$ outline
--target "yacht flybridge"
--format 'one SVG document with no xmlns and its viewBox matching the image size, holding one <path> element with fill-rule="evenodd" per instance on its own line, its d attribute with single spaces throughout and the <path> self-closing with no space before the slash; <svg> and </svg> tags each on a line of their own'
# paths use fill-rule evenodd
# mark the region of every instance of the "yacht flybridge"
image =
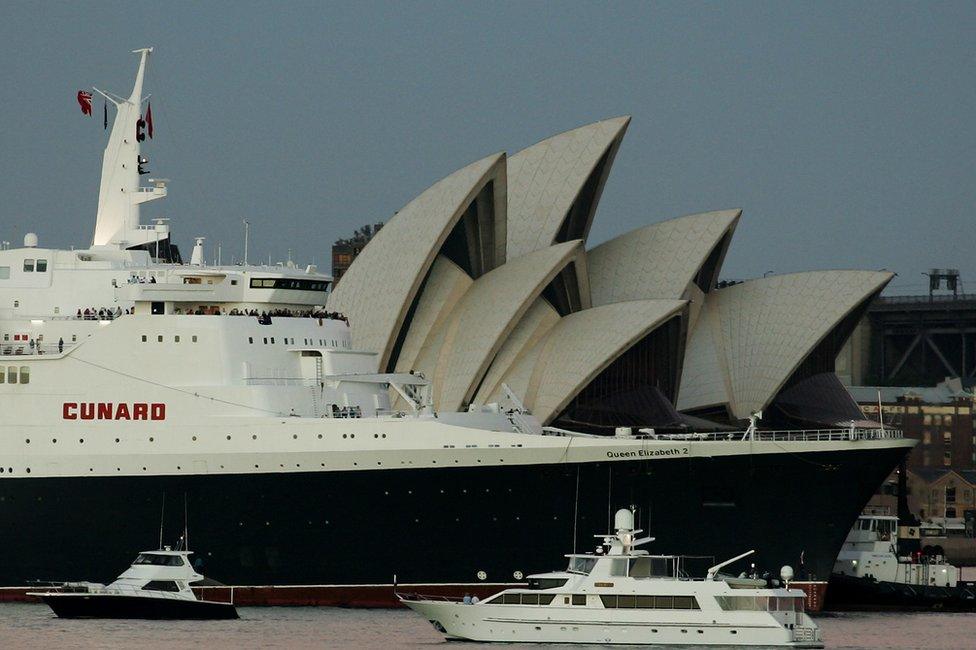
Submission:
<svg viewBox="0 0 976 650">
<path fill-rule="evenodd" d="M 480 601 L 476 598 L 450 600 L 401 595 L 400 601 L 429 620 L 448 639 L 518 643 L 551 643 L 720 646 L 775 646 L 801 648 L 824 648 L 818 626 L 804 611 L 805 592 L 787 587 L 793 571 L 787 565 L 781 569 L 786 588 L 767 588 L 764 581 L 722 578 L 718 570 L 752 554 L 752 550 L 708 569 L 705 577 L 695 579 L 685 574 L 681 555 L 651 555 L 635 548 L 654 539 L 637 537 L 632 510 L 622 509 L 615 514 L 615 531 L 605 537 L 595 553 L 566 555 L 570 563 L 565 571 L 529 575 L 527 588 L 507 589 Z"/>
<path fill-rule="evenodd" d="M 607 492 L 653 508 L 659 548 L 708 555 L 761 547 L 755 562 L 762 569 L 792 564 L 817 601 L 848 526 L 876 486 L 913 444 L 890 431 L 767 432 L 679 440 L 640 434 L 597 436 L 544 428 L 517 401 L 464 412 L 434 412 L 428 380 L 418 375 L 381 373 L 375 352 L 356 348 L 356 324 L 325 309 L 333 278 L 311 266 L 209 265 L 201 237 L 184 264 L 167 219 L 143 224 L 141 206 L 165 198 L 171 185 L 159 177 L 144 184 L 143 91 L 152 49 L 140 49 L 135 83 L 128 97 L 104 93 L 116 112 L 103 160 L 94 234 L 87 249 L 42 248 L 38 234 L 26 233 L 23 247 L 0 251 L 0 476 L 0 588 L 91 572 L 108 577 L 141 542 L 138 532 L 152 526 L 159 493 L 186 493 L 202 569 L 215 580 L 237 587 L 238 601 L 390 605 L 389 576 L 398 571 L 404 582 L 432 581 L 424 590 L 494 589 L 540 567 L 571 537 L 573 521 L 602 521 Z M 430 536 L 446 530 L 474 555 L 449 561 L 429 551 Z M 375 512 L 385 512 L 385 533 L 348 545 L 348 531 L 369 529 Z M 515 529 L 540 542 L 516 555 L 511 552 Z M 784 528 L 769 514 L 798 508 L 806 513 Z M 398 557 L 386 553 L 389 538 L 397 540 Z"/>
<path fill-rule="evenodd" d="M 191 551 L 164 549 L 140 552 L 127 571 L 108 585 L 93 583 L 65 583 L 49 591 L 28 593 L 47 603 L 59 618 L 157 619 L 238 619 L 238 614 L 233 604 L 198 599 L 190 585 L 203 581 L 204 577 L 193 569 L 190 559 Z"/>
</svg>

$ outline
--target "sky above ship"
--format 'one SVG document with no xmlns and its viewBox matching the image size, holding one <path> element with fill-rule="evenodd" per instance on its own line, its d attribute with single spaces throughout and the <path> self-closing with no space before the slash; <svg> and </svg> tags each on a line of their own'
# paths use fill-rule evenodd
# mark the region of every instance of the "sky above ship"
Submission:
<svg viewBox="0 0 976 650">
<path fill-rule="evenodd" d="M 225 264 L 243 256 L 243 218 L 250 220 L 250 261 L 288 258 L 329 268 L 331 243 L 367 223 L 382 222 L 432 183 L 489 152 L 517 151 L 552 134 L 605 118 L 629 113 L 633 118 L 603 195 L 590 236 L 590 246 L 645 224 L 689 213 L 739 207 L 745 210 L 722 274 L 725 279 L 825 268 L 889 269 L 898 273 L 888 293 L 926 293 L 930 267 L 960 268 L 965 291 L 976 292 L 973 211 L 976 200 L 976 4 L 876 2 L 617 3 L 165 3 L 161 4 L 4 2 L 0 24 L 0 73 L 6 98 L 0 105 L 0 239 L 19 245 L 26 231 L 37 232 L 44 247 L 86 247 L 91 241 L 103 147 L 102 100 L 95 95 L 93 118 L 81 114 L 75 95 L 93 86 L 128 96 L 137 66 L 136 47 L 155 46 L 146 82 L 153 109 L 155 136 L 144 148 L 152 175 L 171 179 L 169 198 L 143 208 L 143 219 L 170 217 L 175 239 L 188 257 L 195 236 L 205 236 L 208 260 L 219 242 Z"/>
</svg>

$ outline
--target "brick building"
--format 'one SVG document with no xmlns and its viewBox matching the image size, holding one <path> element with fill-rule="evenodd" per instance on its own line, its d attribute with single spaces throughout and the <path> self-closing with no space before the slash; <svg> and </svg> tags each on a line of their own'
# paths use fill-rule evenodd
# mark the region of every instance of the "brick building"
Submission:
<svg viewBox="0 0 976 650">
<path fill-rule="evenodd" d="M 342 276 L 370 240 L 383 227 L 382 223 L 364 225 L 355 231 L 352 237 L 336 240 L 332 248 L 332 271 L 335 284 Z"/>
</svg>

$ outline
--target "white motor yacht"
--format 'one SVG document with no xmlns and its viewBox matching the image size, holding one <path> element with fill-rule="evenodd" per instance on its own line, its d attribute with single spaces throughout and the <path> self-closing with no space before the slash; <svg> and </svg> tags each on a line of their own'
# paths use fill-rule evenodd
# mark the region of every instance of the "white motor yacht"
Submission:
<svg viewBox="0 0 976 650">
<path fill-rule="evenodd" d="M 592 553 L 567 555 L 569 563 L 567 570 L 528 576 L 527 588 L 506 589 L 484 600 L 466 597 L 462 600 L 428 599 L 418 595 L 397 594 L 404 604 L 425 617 L 449 639 L 491 642 L 672 645 L 712 646 L 719 645 L 824 648 L 818 625 L 804 612 L 804 591 L 787 588 L 793 569 L 784 565 L 782 573 L 786 588 L 768 588 L 764 581 L 720 575 L 719 570 L 750 555 L 751 551 L 711 567 L 702 579 L 685 576 L 682 556 L 652 555 L 635 547 L 653 540 L 649 538 L 638 539 L 632 510 L 622 509 L 615 514 L 615 532 L 603 537 L 603 543 Z"/>
</svg>

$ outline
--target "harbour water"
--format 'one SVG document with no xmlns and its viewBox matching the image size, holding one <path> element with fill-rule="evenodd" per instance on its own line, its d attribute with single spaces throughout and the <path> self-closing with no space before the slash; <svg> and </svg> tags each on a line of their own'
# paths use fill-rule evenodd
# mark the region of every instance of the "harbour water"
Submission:
<svg viewBox="0 0 976 650">
<path fill-rule="evenodd" d="M 0 648 L 178 648 L 182 649 L 206 645 L 210 650 L 220 648 L 363 648 L 444 647 L 446 642 L 426 621 L 406 610 L 362 610 L 296 607 L 241 608 L 239 621 L 169 622 L 141 621 L 63 620 L 55 618 L 45 605 L 11 603 L 0 605 Z M 976 648 L 976 614 L 902 613 L 853 614 L 820 615 L 817 620 L 824 633 L 828 648 L 958 650 Z"/>
</svg>

